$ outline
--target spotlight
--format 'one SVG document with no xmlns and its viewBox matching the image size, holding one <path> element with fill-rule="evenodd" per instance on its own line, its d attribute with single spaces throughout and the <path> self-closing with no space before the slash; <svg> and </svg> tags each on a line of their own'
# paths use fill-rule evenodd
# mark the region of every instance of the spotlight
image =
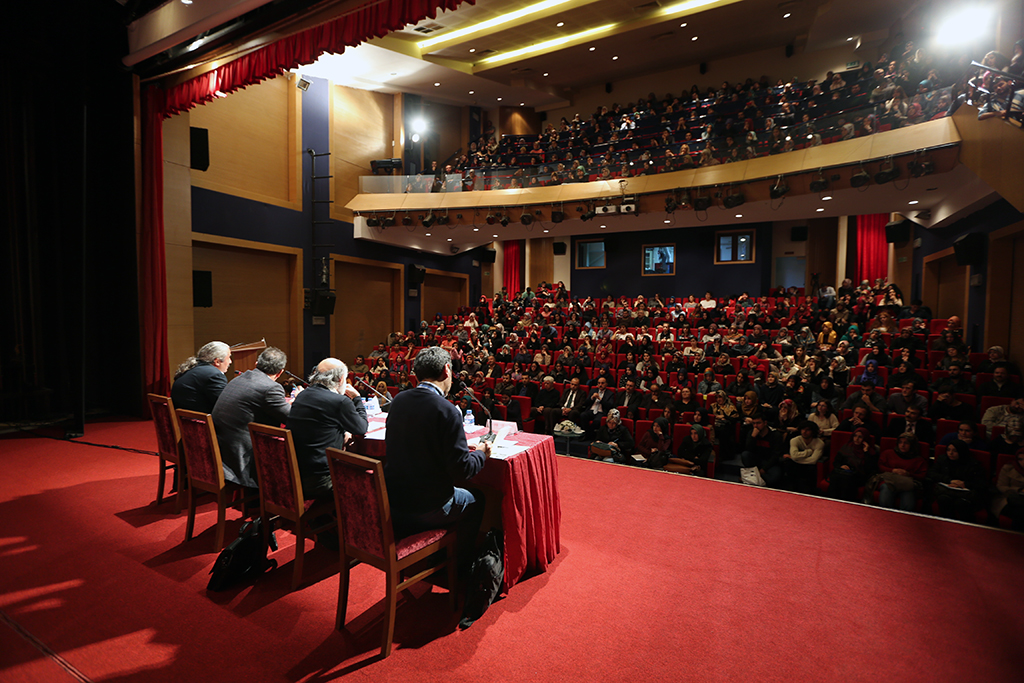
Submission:
<svg viewBox="0 0 1024 683">
<path fill-rule="evenodd" d="M 596 212 L 592 205 L 591 207 L 581 215 L 581 221 L 588 221 L 592 219 L 596 216 Z"/>
<path fill-rule="evenodd" d="M 910 162 L 908 165 L 908 170 L 913 178 L 921 177 L 925 175 L 929 175 L 934 172 L 934 163 L 927 159 L 924 159 L 920 161 L 915 160 Z"/>
<path fill-rule="evenodd" d="M 670 195 L 665 198 L 665 212 L 668 214 L 674 213 L 674 212 L 678 207 L 678 203 L 674 195 Z"/>
<path fill-rule="evenodd" d="M 452 255 L 456 254 L 460 251 L 460 247 L 451 244 L 450 249 Z"/>
<path fill-rule="evenodd" d="M 619 212 L 623 214 L 631 213 L 634 214 L 638 214 L 638 204 L 635 196 L 630 196 L 626 197 L 624 196 L 619 207 Z"/>
<path fill-rule="evenodd" d="M 608 204 L 597 208 L 597 213 L 602 215 L 607 214 L 615 213 L 618 211 L 618 207 L 613 205 Z"/>
<path fill-rule="evenodd" d="M 551 212 L 551 221 L 554 223 L 561 223 L 565 218 L 565 214 L 561 211 L 556 210 Z"/>
<path fill-rule="evenodd" d="M 738 207 L 745 203 L 745 197 L 742 193 L 738 191 L 728 195 L 723 198 L 723 204 L 726 208 L 731 209 Z"/>
<path fill-rule="evenodd" d="M 707 211 L 710 207 L 712 203 L 712 199 L 710 197 L 698 196 L 693 201 L 693 206 L 695 211 Z"/>
<path fill-rule="evenodd" d="M 367 226 L 372 227 L 380 227 L 381 223 L 379 219 L 375 215 L 366 219 Z"/>
<path fill-rule="evenodd" d="M 775 185 L 770 188 L 770 197 L 773 199 L 778 199 L 787 194 L 790 188 L 785 182 L 783 176 L 779 176 Z"/>
<path fill-rule="evenodd" d="M 436 216 L 436 221 L 438 225 L 448 225 L 449 221 L 449 216 L 447 212 L 443 215 Z"/>
<path fill-rule="evenodd" d="M 412 220 L 411 216 L 407 213 L 406 213 L 401 220 L 402 220 L 402 225 L 405 226 L 411 226 L 412 224 Z"/>
<path fill-rule="evenodd" d="M 508 226 L 510 221 L 508 216 L 509 215 L 505 214 L 500 217 L 499 223 L 504 227 Z"/>
<path fill-rule="evenodd" d="M 429 212 L 426 217 L 421 217 L 421 223 L 424 228 L 429 228 L 435 223 L 436 219 L 431 211 Z"/>
<path fill-rule="evenodd" d="M 489 213 L 485 218 L 485 222 L 489 225 L 494 225 L 496 222 L 496 218 L 494 214 L 493 213 Z"/>
<path fill-rule="evenodd" d="M 897 179 L 900 175 L 900 169 L 890 157 L 888 164 L 888 168 L 883 167 L 875 174 L 874 178 L 877 184 L 882 185 Z"/>
<path fill-rule="evenodd" d="M 870 175 L 862 168 L 859 172 L 851 176 L 850 181 L 851 186 L 855 188 L 860 188 L 866 186 L 870 181 Z"/>
<path fill-rule="evenodd" d="M 296 84 L 297 88 L 303 91 L 307 91 L 312 84 L 309 80 L 304 77 L 300 77 Z"/>
<path fill-rule="evenodd" d="M 829 186 L 828 180 L 824 177 L 823 173 L 819 170 L 818 178 L 810 182 L 809 186 L 811 191 L 817 193 L 823 192 L 827 190 Z"/>
<path fill-rule="evenodd" d="M 527 226 L 531 225 L 533 221 L 533 216 L 527 212 L 523 212 L 520 217 L 520 221 L 522 225 Z"/>
<path fill-rule="evenodd" d="M 382 221 L 382 225 L 386 228 L 395 226 L 395 221 L 394 216 L 389 216 L 391 217 L 385 217 Z"/>
<path fill-rule="evenodd" d="M 688 191 L 683 192 L 679 200 L 679 206 L 684 209 L 689 207 L 691 204 L 691 200 L 690 195 Z"/>
</svg>

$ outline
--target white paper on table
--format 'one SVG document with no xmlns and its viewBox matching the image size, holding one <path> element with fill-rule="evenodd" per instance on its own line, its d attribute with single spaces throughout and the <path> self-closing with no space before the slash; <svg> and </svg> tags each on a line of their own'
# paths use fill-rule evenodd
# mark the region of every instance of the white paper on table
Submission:
<svg viewBox="0 0 1024 683">
<path fill-rule="evenodd" d="M 491 458 L 504 459 L 510 458 L 528 450 L 529 446 L 522 446 L 512 443 L 508 443 L 496 446 L 492 443 Z"/>
<path fill-rule="evenodd" d="M 364 436 L 364 439 L 373 440 L 385 440 L 386 436 L 386 430 L 382 424 L 381 428 L 372 431 L 368 431 Z"/>
</svg>

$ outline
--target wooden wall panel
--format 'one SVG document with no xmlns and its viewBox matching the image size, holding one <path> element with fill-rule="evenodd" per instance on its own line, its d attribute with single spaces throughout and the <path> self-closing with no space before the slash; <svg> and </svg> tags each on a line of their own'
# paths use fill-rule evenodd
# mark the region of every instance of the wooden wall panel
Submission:
<svg viewBox="0 0 1024 683">
<path fill-rule="evenodd" d="M 812 280 L 813 274 L 817 273 L 822 284 L 830 284 L 837 288 L 840 284 L 836 280 L 836 255 L 838 248 L 838 218 L 824 218 L 822 219 L 811 219 L 807 221 L 808 229 L 808 239 L 806 247 L 806 265 L 807 269 L 805 281 L 809 287 Z"/>
<path fill-rule="evenodd" d="M 210 167 L 206 172 L 194 171 L 192 181 L 195 186 L 301 211 L 301 92 L 294 85 L 290 75 L 283 75 L 244 89 L 191 110 L 191 126 L 209 129 Z"/>
<path fill-rule="evenodd" d="M 438 163 L 440 164 L 462 147 L 462 131 L 463 107 L 432 102 L 424 100 L 423 105 L 423 116 L 428 125 L 437 136 L 438 148 Z M 425 159 L 425 167 L 429 168 L 429 164 L 432 159 Z"/>
<path fill-rule="evenodd" d="M 335 260 L 334 283 L 337 294 L 335 313 L 332 317 L 332 354 L 350 365 L 357 354 L 368 355 L 375 345 L 385 341 L 388 335 L 401 327 L 395 325 L 395 306 L 396 296 L 401 294 L 401 270 L 382 266 Z"/>
<path fill-rule="evenodd" d="M 448 274 L 428 269 L 422 288 L 422 317 L 427 320 L 433 320 L 435 314 L 450 315 L 456 314 L 460 306 L 465 306 L 468 302 L 468 276 L 456 274 Z"/>
<path fill-rule="evenodd" d="M 539 115 L 531 108 L 521 107 L 500 107 L 499 112 L 499 135 L 535 135 L 541 133 L 541 123 Z"/>
<path fill-rule="evenodd" d="M 190 114 L 187 112 L 165 120 L 162 127 L 163 137 L 163 167 L 165 260 L 167 291 L 168 354 L 172 376 L 176 366 L 195 353 L 192 299 L 191 191 L 189 160 L 189 136 Z"/>
<path fill-rule="evenodd" d="M 193 247 L 193 269 L 212 271 L 213 306 L 209 308 L 194 308 L 194 349 L 212 340 L 220 340 L 231 345 L 253 342 L 265 337 L 267 345 L 279 347 L 289 356 L 289 365 L 302 368 L 301 345 L 294 346 L 294 319 L 301 319 L 302 310 L 295 310 L 294 271 L 295 255 L 216 244 L 196 242 Z"/>
<path fill-rule="evenodd" d="M 1009 296 L 1000 297 L 1007 300 L 1006 305 L 1010 315 L 1009 331 L 1004 346 L 1009 357 L 1019 368 L 1024 364 L 1024 233 L 1018 232 L 1013 239 L 1013 270 Z"/>
<path fill-rule="evenodd" d="M 536 238 L 529 240 L 530 250 L 527 268 L 528 279 L 526 284 L 535 290 L 540 282 L 552 282 L 554 278 L 554 263 L 553 246 L 554 238 Z"/>
<path fill-rule="evenodd" d="M 401 156 L 393 143 L 396 139 L 394 127 L 394 95 L 360 90 L 332 84 L 330 100 L 330 142 L 331 148 L 330 167 L 334 176 L 332 188 L 335 203 L 331 207 L 331 217 L 338 220 L 351 221 L 354 213 L 344 206 L 359 193 L 359 176 L 371 175 L 370 164 L 371 160 Z"/>
<path fill-rule="evenodd" d="M 944 318 L 955 315 L 960 316 L 965 329 L 967 328 L 967 289 L 969 268 L 965 266 L 957 266 L 955 256 L 946 256 L 938 261 L 936 306 L 933 310 L 933 315 L 940 318 Z"/>
</svg>

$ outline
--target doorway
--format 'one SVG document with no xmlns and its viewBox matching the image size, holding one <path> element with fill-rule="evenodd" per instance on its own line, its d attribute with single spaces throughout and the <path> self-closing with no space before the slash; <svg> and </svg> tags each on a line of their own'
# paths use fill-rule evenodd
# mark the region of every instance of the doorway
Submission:
<svg viewBox="0 0 1024 683">
<path fill-rule="evenodd" d="M 806 257 L 789 256 L 785 257 L 777 257 L 775 260 L 775 287 L 780 287 L 788 289 L 789 287 L 804 288 L 806 283 Z"/>
</svg>

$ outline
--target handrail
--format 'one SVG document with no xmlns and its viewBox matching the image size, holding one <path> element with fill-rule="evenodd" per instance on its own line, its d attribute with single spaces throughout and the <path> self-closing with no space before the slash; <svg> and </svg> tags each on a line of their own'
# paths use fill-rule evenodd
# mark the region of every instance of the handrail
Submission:
<svg viewBox="0 0 1024 683">
<path fill-rule="evenodd" d="M 1024 86 L 1024 78 L 1020 77 L 1008 72 L 973 61 L 970 66 L 982 69 L 988 72 L 996 74 L 999 78 L 1010 81 L 1016 86 Z M 979 92 L 996 101 L 996 93 L 974 82 L 980 75 L 979 73 L 967 81 L 972 91 L 969 99 L 973 101 L 975 94 Z M 1019 87 L 1011 87 L 1006 97 L 1006 102 L 1002 112 L 1001 118 L 1008 121 L 1010 118 L 1012 102 L 1016 91 Z"/>
</svg>

